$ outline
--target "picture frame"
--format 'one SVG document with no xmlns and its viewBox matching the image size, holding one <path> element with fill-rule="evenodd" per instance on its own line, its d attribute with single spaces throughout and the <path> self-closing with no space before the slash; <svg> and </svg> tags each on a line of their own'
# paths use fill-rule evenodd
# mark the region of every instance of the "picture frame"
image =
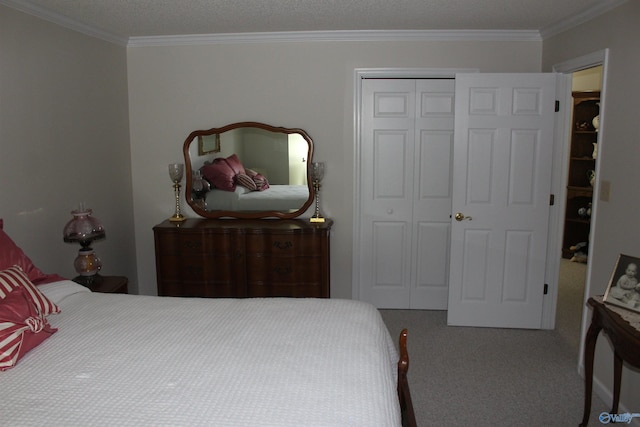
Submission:
<svg viewBox="0 0 640 427">
<path fill-rule="evenodd" d="M 198 155 L 202 156 L 209 153 L 217 153 L 221 151 L 220 134 L 215 134 L 211 135 L 201 136 L 203 135 L 198 136 Z"/>
<path fill-rule="evenodd" d="M 640 313 L 640 284 L 638 279 L 638 275 L 640 267 L 640 258 L 623 254 L 619 254 L 610 280 L 603 298 L 605 303 L 608 303 L 628 309 L 635 312 Z"/>
</svg>

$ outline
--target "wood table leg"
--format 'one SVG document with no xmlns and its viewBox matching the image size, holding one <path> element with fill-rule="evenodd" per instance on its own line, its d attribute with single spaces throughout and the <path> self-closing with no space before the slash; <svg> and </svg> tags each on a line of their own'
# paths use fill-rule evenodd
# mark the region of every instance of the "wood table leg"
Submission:
<svg viewBox="0 0 640 427">
<path fill-rule="evenodd" d="M 613 402 L 611 412 L 613 414 L 617 414 L 618 412 L 619 399 L 620 395 L 621 378 L 623 362 L 621 357 L 617 351 L 614 351 L 614 381 L 613 398 Z"/>
<path fill-rule="evenodd" d="M 591 410 L 593 375 L 594 354 L 598 335 L 602 327 L 598 318 L 597 312 L 594 312 L 591 324 L 586 335 L 585 343 L 584 358 L 585 393 L 584 408 L 582 423 L 579 425 L 582 427 L 587 427 Z"/>
</svg>

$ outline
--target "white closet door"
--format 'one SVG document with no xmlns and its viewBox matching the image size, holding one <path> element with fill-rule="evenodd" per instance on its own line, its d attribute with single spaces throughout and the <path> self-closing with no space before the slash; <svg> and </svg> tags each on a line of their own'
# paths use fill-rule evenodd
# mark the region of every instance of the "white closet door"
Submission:
<svg viewBox="0 0 640 427">
<path fill-rule="evenodd" d="M 453 136 L 454 80 L 365 79 L 362 86 L 360 224 L 359 260 L 360 298 L 382 308 L 446 309 L 447 295 L 451 194 L 451 163 Z"/>
</svg>

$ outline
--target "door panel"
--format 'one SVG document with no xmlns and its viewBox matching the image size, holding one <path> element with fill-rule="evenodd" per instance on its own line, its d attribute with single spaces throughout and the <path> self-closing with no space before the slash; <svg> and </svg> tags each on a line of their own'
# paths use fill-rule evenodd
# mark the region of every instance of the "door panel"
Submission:
<svg viewBox="0 0 640 427">
<path fill-rule="evenodd" d="M 415 109 L 415 83 L 410 80 L 364 80 L 362 87 L 362 121 L 360 242 L 358 250 L 360 275 L 360 299 L 371 303 L 381 308 L 408 308 L 410 299 L 410 249 L 407 244 L 412 238 L 413 164 Z"/>
<path fill-rule="evenodd" d="M 465 220 L 452 221 L 448 318 L 450 325 L 539 328 L 541 324 L 549 210 L 549 202 L 553 140 L 555 88 L 555 76 L 551 74 L 462 74 L 456 76 L 456 126 L 455 130 L 452 213 L 463 213 Z"/>
<path fill-rule="evenodd" d="M 407 152 L 412 149 L 413 144 L 410 140 L 411 135 L 406 131 L 375 131 L 373 137 L 374 162 L 373 177 L 374 192 L 373 197 L 373 201 L 381 201 L 386 199 L 394 199 L 398 200 L 406 199 L 409 188 L 407 188 L 407 182 L 411 177 L 411 166 L 406 164 L 408 159 Z M 396 200 L 391 200 L 390 203 L 394 203 Z"/>
<path fill-rule="evenodd" d="M 419 222 L 416 226 L 417 234 L 416 269 L 415 285 L 412 289 L 409 308 L 422 309 L 445 309 L 448 298 L 448 275 L 449 255 L 450 221 L 433 222 Z M 438 248 L 432 251 L 431 248 Z"/>
</svg>

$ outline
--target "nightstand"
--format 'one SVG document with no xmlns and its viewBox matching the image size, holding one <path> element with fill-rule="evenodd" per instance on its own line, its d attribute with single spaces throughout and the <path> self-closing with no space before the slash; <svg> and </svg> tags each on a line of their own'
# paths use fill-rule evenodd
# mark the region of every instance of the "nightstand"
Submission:
<svg viewBox="0 0 640 427">
<path fill-rule="evenodd" d="M 128 281 L 127 277 L 121 276 L 106 276 L 96 275 L 91 280 L 87 280 L 87 278 L 79 275 L 72 280 L 88 288 L 93 292 L 108 293 L 119 293 L 124 294 L 128 293 Z"/>
</svg>

